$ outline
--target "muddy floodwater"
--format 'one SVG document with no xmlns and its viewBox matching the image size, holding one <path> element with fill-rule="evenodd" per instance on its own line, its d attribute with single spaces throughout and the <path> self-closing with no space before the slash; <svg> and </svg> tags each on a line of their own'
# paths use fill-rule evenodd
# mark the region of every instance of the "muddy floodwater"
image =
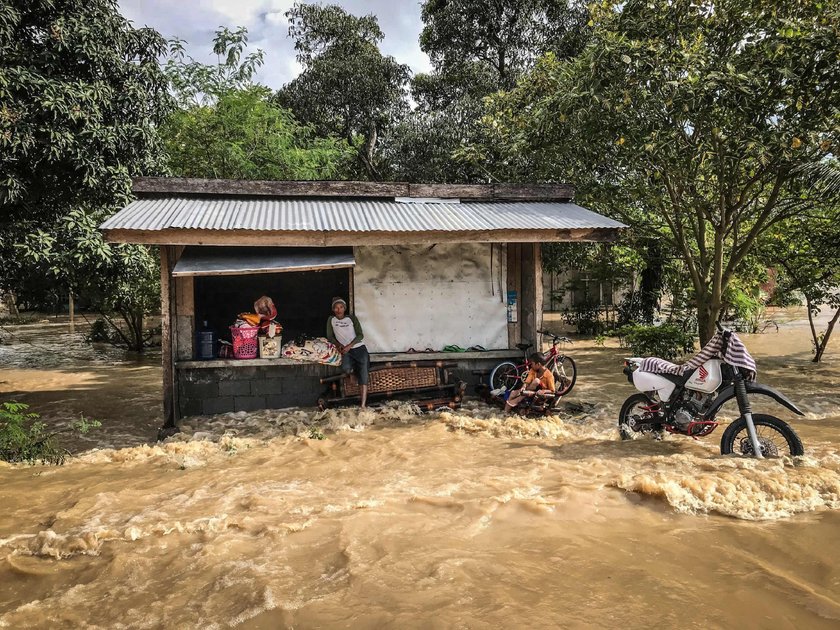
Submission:
<svg viewBox="0 0 840 630">
<path fill-rule="evenodd" d="M 804 458 L 759 461 L 719 456 L 720 427 L 708 438 L 619 441 L 615 417 L 624 398 L 634 391 L 621 374 L 622 349 L 580 341 L 569 348 L 579 365 L 578 383 L 559 417 L 546 420 L 503 419 L 496 411 L 473 401 L 460 411 L 422 415 L 408 405 L 365 411 L 286 410 L 185 419 L 182 434 L 161 445 L 151 441 L 160 420 L 160 357 L 135 358 L 83 344 L 63 326 L 7 327 L 0 331 L 0 399 L 25 401 L 57 427 L 82 414 L 104 421 L 97 433 L 69 445 L 77 454 L 62 467 L 0 465 L 0 628 L 470 628 L 649 627 L 840 628 L 840 339 L 833 342 L 821 365 L 811 364 L 807 328 L 794 312 L 777 331 L 741 336 L 758 361 L 760 381 L 786 392 L 807 414 L 799 419 L 770 401 L 757 408 L 792 420 L 807 449 Z"/>
</svg>

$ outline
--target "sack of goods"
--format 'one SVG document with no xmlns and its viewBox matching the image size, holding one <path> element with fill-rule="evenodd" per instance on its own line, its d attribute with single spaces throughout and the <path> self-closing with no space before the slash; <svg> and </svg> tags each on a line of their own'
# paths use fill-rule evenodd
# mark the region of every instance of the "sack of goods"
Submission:
<svg viewBox="0 0 840 630">
<path fill-rule="evenodd" d="M 313 362 L 333 366 L 337 366 L 341 365 L 342 357 L 337 348 L 325 338 L 317 338 L 288 342 L 282 349 L 282 357 L 302 361 Z"/>
</svg>

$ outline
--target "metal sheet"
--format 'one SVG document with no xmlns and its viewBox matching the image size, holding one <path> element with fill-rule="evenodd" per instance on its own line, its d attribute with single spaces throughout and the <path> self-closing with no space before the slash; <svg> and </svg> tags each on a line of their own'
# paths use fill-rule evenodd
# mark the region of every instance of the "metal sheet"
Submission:
<svg viewBox="0 0 840 630">
<path fill-rule="evenodd" d="M 398 352 L 413 348 L 421 352 L 427 348 L 438 350 L 452 344 L 465 347 L 480 345 L 488 349 L 507 348 L 507 311 L 503 297 L 506 274 L 504 247 L 491 244 L 450 244 L 355 247 L 356 265 L 354 272 L 354 307 L 365 334 L 365 342 L 371 352 Z"/>
<path fill-rule="evenodd" d="M 198 248 L 188 247 L 176 264 L 172 273 L 172 277 L 191 276 L 237 275 L 268 273 L 293 272 L 353 267 L 355 263 L 354 254 L 330 251 L 316 252 L 309 251 L 299 252 L 290 249 L 264 250 L 250 252 L 246 250 L 233 251 L 202 247 Z"/>
<path fill-rule="evenodd" d="M 100 225 L 102 230 L 124 230 L 153 231 L 185 229 L 222 231 L 233 230 L 323 232 L 494 232 L 514 230 L 622 229 L 625 225 L 572 203 L 552 202 L 452 202 L 436 200 L 425 203 L 402 203 L 396 200 L 366 199 L 270 198 L 266 199 L 232 198 L 165 197 L 138 199 Z"/>
</svg>

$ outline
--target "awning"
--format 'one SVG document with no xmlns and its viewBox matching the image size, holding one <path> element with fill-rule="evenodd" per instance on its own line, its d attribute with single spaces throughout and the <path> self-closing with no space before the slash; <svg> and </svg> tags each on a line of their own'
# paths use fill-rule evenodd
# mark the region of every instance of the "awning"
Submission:
<svg viewBox="0 0 840 630">
<path fill-rule="evenodd" d="M 238 275 L 268 273 L 312 271 L 354 267 L 355 260 L 352 252 L 320 251 L 305 250 L 300 251 L 284 248 L 257 248 L 250 250 L 243 248 L 223 248 L 187 247 L 172 271 L 172 277 L 193 276 Z"/>
</svg>

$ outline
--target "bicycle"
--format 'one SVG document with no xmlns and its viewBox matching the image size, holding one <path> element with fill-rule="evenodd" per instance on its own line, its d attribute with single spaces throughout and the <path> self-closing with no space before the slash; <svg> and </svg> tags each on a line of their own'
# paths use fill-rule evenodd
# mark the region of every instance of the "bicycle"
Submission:
<svg viewBox="0 0 840 630">
<path fill-rule="evenodd" d="M 555 389 L 558 396 L 568 395 L 576 383 L 576 364 L 572 358 L 558 351 L 557 346 L 561 344 L 572 343 L 572 339 L 555 335 L 547 331 L 536 331 L 552 338 L 552 347 L 546 354 L 546 369 L 552 370 L 555 380 Z M 493 369 L 490 375 L 490 386 L 492 391 L 498 390 L 504 387 L 506 391 L 521 387 L 524 378 L 531 366 L 531 362 L 528 355 L 528 351 L 534 344 L 520 343 L 515 346 L 524 352 L 524 362 L 518 365 L 511 361 L 506 361 L 499 364 Z"/>
</svg>

